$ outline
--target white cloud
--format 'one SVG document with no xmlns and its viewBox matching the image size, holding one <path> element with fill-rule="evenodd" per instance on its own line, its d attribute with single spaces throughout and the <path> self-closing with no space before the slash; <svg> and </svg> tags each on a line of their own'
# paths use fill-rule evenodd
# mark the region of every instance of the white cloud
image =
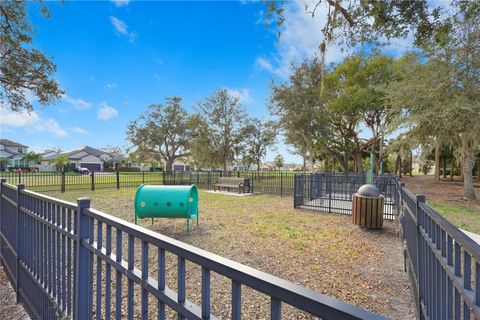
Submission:
<svg viewBox="0 0 480 320">
<path fill-rule="evenodd" d="M 251 101 L 251 96 L 249 90 L 245 88 L 239 89 L 234 89 L 226 87 L 228 88 L 226 88 L 232 96 L 237 97 L 238 97 L 239 101 L 243 103 L 247 103 Z"/>
<path fill-rule="evenodd" d="M 305 1 L 293 1 L 291 2 L 285 2 L 284 11 L 285 20 L 281 30 L 281 34 L 276 53 L 269 57 L 258 57 L 255 62 L 257 68 L 264 70 L 284 79 L 291 73 L 291 63 L 297 63 L 306 58 L 311 58 L 319 54 L 319 45 L 323 42 L 324 38 L 322 30 L 327 20 L 328 6 L 326 2 L 321 4 L 317 9 L 314 17 L 305 11 Z M 411 33 L 407 38 L 395 39 L 388 41 L 386 38 L 382 41 L 387 44 L 381 48 L 386 54 L 398 56 L 408 51 L 413 49 L 413 37 Z M 327 44 L 327 51 L 325 57 L 326 63 L 337 63 L 341 61 L 354 50 L 360 47 L 342 50 L 340 46 L 334 43 Z M 310 6 L 315 3 L 310 2 L 306 2 Z"/>
<path fill-rule="evenodd" d="M 66 130 L 64 130 L 56 120 L 52 118 L 43 119 L 37 112 L 33 111 L 29 113 L 27 112 L 16 112 L 4 107 L 0 107 L 0 127 L 8 129 L 11 128 L 20 128 L 24 129 L 28 131 L 46 131 L 52 133 L 57 136 L 64 137 L 68 135 Z"/>
<path fill-rule="evenodd" d="M 89 109 L 92 105 L 92 103 L 87 101 L 80 98 L 72 98 L 66 95 L 65 94 L 62 98 L 62 100 L 68 103 L 78 110 L 84 110 Z"/>
<path fill-rule="evenodd" d="M 105 88 L 108 89 L 114 89 L 118 87 L 118 84 L 116 83 L 109 83 L 105 85 Z"/>
<path fill-rule="evenodd" d="M 328 7 L 325 5 L 319 6 L 314 17 L 305 12 L 305 2 L 285 2 L 285 21 L 282 27 L 277 52 L 269 59 L 262 57 L 257 58 L 255 62 L 256 66 L 271 73 L 281 78 L 287 78 L 291 71 L 291 63 L 298 63 L 306 58 L 311 58 L 319 53 L 318 47 L 322 42 L 324 37 L 321 31 L 326 20 Z M 342 53 L 339 47 L 333 44 L 328 44 L 325 58 L 327 63 L 338 62 L 342 60 L 346 55 L 346 53 Z"/>
<path fill-rule="evenodd" d="M 102 102 L 99 106 L 99 108 L 97 114 L 97 119 L 102 120 L 108 120 L 113 118 L 117 116 L 118 115 L 118 111 L 113 107 L 108 105 L 104 102 Z"/>
<path fill-rule="evenodd" d="M 130 42 L 134 42 L 137 36 L 136 32 L 129 32 L 128 30 L 128 26 L 124 21 L 117 18 L 113 16 L 110 16 L 110 20 L 116 31 L 117 35 L 124 35 L 128 37 Z"/>
<path fill-rule="evenodd" d="M 266 59 L 262 57 L 258 57 L 255 62 L 255 65 L 261 69 L 271 72 L 275 72 L 275 70 L 271 62 Z"/>
<path fill-rule="evenodd" d="M 130 0 L 109 0 L 114 3 L 116 7 L 128 6 L 130 2 Z"/>
<path fill-rule="evenodd" d="M 72 131 L 76 133 L 85 135 L 90 133 L 90 132 L 86 130 L 79 127 L 74 127 L 73 126 Z"/>
</svg>

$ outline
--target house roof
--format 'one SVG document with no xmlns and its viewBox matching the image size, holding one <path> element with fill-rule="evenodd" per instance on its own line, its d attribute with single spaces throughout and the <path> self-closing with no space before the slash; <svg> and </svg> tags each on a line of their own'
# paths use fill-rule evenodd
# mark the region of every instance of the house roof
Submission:
<svg viewBox="0 0 480 320">
<path fill-rule="evenodd" d="M 118 155 L 114 157 L 111 160 L 114 162 L 119 162 L 125 159 L 128 159 L 124 156 L 122 155 Z"/>
<path fill-rule="evenodd" d="M 6 149 L 4 149 L 0 151 L 2 151 L 2 152 L 11 154 L 12 155 L 16 155 L 21 154 L 17 152 L 12 150 Z"/>
<path fill-rule="evenodd" d="M 42 160 L 49 160 L 56 159 L 59 155 L 59 153 L 53 152 L 49 152 L 42 154 Z"/>
<path fill-rule="evenodd" d="M 5 146 L 8 147 L 16 147 L 27 148 L 29 147 L 22 144 L 6 139 L 0 139 L 0 144 Z"/>
<path fill-rule="evenodd" d="M 94 156 L 100 156 L 104 154 L 110 155 L 109 153 L 89 146 L 84 146 L 62 153 L 62 155 L 64 155 L 69 156 L 77 153 L 82 151 Z"/>
<path fill-rule="evenodd" d="M 103 151 L 89 146 L 84 146 L 82 147 L 81 147 L 64 152 L 60 153 L 47 154 L 47 155 L 43 157 L 43 160 L 50 160 L 55 159 L 60 156 L 66 156 L 71 160 L 78 160 L 83 158 L 86 156 L 78 157 L 71 157 L 74 155 L 80 152 L 84 152 L 88 155 L 92 155 L 98 157 L 105 154 L 111 156 L 108 152 Z"/>
</svg>

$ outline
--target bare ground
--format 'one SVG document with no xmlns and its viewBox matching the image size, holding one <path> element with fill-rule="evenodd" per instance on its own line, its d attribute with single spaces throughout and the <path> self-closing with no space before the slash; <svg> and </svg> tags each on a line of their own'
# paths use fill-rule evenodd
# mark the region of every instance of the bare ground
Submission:
<svg viewBox="0 0 480 320">
<path fill-rule="evenodd" d="M 432 199 L 437 201 L 454 203 L 480 211 L 480 182 L 474 182 L 474 188 L 477 196 L 477 200 L 471 201 L 465 200 L 463 197 L 463 182 L 458 180 L 451 181 L 447 180 L 435 181 L 433 176 L 418 176 L 410 177 L 406 176 L 402 178 L 408 189 L 417 194 L 423 194 L 427 196 L 427 199 Z"/>
<path fill-rule="evenodd" d="M 7 277 L 2 265 L 0 263 L 0 319 L 21 320 L 31 319 L 26 313 L 21 304 L 16 304 L 16 295 L 14 289 L 11 285 Z"/>
</svg>

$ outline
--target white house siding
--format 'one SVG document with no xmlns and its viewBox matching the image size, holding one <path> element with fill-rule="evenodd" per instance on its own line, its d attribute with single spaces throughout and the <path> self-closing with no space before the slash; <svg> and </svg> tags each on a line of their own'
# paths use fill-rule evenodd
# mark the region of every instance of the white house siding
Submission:
<svg viewBox="0 0 480 320">
<path fill-rule="evenodd" d="M 51 164 L 48 164 L 48 161 L 45 165 L 43 161 L 40 165 L 37 165 L 38 168 L 40 172 L 48 172 L 55 171 L 55 165 Z"/>
</svg>

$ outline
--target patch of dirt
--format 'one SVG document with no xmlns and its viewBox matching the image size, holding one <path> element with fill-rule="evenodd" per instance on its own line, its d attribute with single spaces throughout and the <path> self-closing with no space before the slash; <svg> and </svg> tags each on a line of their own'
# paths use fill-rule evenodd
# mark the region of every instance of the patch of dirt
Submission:
<svg viewBox="0 0 480 320">
<path fill-rule="evenodd" d="M 408 189 L 417 194 L 423 194 L 427 196 L 427 200 L 432 199 L 437 201 L 441 201 L 461 204 L 463 206 L 472 208 L 480 211 L 480 183 L 476 182 L 474 184 L 474 188 L 478 199 L 473 201 L 468 201 L 463 198 L 463 182 L 456 180 L 452 181 L 448 180 L 435 181 L 433 176 L 418 176 L 410 177 L 406 176 L 402 178 Z"/>
<path fill-rule="evenodd" d="M 150 219 L 140 220 L 139 225 L 160 233 L 314 290 L 390 318 L 406 320 L 415 318 L 408 276 L 403 270 L 403 258 L 397 224 L 393 222 L 386 222 L 383 231 L 366 231 L 352 224 L 351 216 L 347 216 L 292 209 L 292 199 L 259 195 L 252 197 L 234 197 L 200 192 L 200 226 L 193 224 L 191 235 L 185 235 L 185 219 L 156 219 L 152 225 Z M 50 194 L 71 201 L 81 196 L 89 196 L 92 200 L 92 207 L 129 221 L 133 220 L 133 205 L 134 189 L 125 189 L 118 191 L 104 191 Z M 229 319 L 231 315 L 231 280 L 212 272 L 211 279 L 211 297 L 212 313 L 222 319 Z M 268 297 L 242 285 L 242 316 L 246 319 L 268 319 L 270 310 Z M 187 261 L 187 298 L 198 305 L 201 301 L 201 267 Z M 177 259 L 171 254 L 167 254 L 167 286 L 176 291 Z M 283 319 L 312 319 L 313 317 L 283 303 L 282 307 Z M 157 250 L 149 246 L 149 264 L 150 276 L 157 278 Z M 141 241 L 135 241 L 135 266 L 141 269 Z M 140 314 L 141 289 L 135 286 L 135 313 Z M 112 292 L 111 309 L 115 311 L 115 273 L 112 269 L 112 280 L 110 284 Z M 153 296 L 149 295 L 149 314 L 155 314 L 157 304 Z M 128 296 L 126 291 L 127 281 L 123 278 L 122 293 L 124 305 Z M 105 264 L 102 268 L 102 296 L 105 296 Z M 127 253 L 127 238 L 123 239 L 124 258 Z M 122 316 L 127 313 L 122 304 Z M 111 239 L 116 239 L 114 229 Z M 111 251 L 116 252 L 115 242 Z M 174 313 L 170 311 L 168 315 L 174 317 Z"/>
</svg>

